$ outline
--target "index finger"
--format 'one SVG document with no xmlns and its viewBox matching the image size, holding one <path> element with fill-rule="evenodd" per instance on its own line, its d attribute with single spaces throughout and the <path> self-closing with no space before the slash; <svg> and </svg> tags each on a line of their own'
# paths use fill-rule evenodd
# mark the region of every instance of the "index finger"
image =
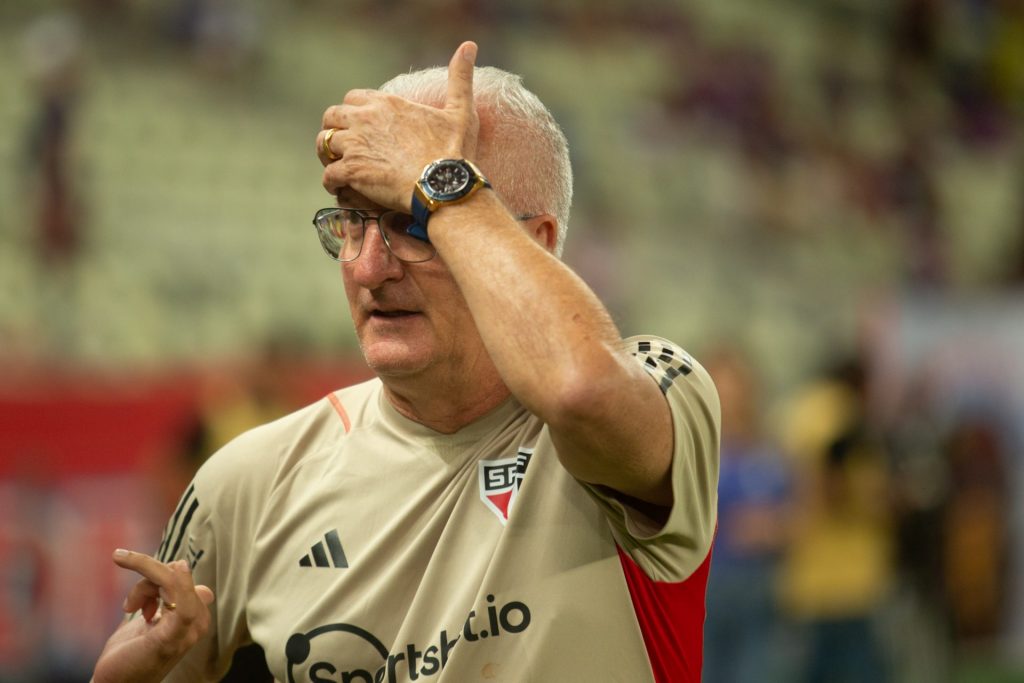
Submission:
<svg viewBox="0 0 1024 683">
<path fill-rule="evenodd" d="M 174 573 L 169 566 L 146 554 L 121 549 L 117 549 L 113 554 L 113 561 L 120 567 L 134 571 L 150 581 L 160 587 L 168 587 L 173 583 Z"/>
<path fill-rule="evenodd" d="M 445 109 L 471 109 L 473 105 L 473 80 L 474 68 L 478 47 L 473 41 L 467 41 L 462 43 L 453 55 L 448 66 L 448 78 L 445 105 Z"/>
</svg>

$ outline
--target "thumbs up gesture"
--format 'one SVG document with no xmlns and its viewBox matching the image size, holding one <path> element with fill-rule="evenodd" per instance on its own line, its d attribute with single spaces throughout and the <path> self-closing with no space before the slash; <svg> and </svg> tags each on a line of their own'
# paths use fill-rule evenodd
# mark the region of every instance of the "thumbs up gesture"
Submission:
<svg viewBox="0 0 1024 683">
<path fill-rule="evenodd" d="M 479 123 L 473 95 L 473 77 L 477 46 L 472 42 L 463 42 L 449 61 L 446 95 L 442 106 L 431 106 L 375 90 L 359 89 L 349 91 L 341 104 L 331 106 L 324 113 L 322 130 L 317 134 L 316 149 L 324 168 L 323 185 L 332 195 L 347 187 L 382 207 L 409 212 L 413 188 L 425 165 L 440 158 L 473 158 L 476 154 Z"/>
</svg>

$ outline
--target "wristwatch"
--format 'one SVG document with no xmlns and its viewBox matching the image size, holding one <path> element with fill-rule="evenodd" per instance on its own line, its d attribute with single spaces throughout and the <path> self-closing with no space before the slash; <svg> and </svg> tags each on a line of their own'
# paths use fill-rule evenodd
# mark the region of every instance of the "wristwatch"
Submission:
<svg viewBox="0 0 1024 683">
<path fill-rule="evenodd" d="M 427 165 L 414 188 L 411 205 L 414 223 L 407 231 L 410 235 L 429 242 L 427 225 L 432 214 L 442 207 L 464 201 L 482 188 L 490 188 L 491 184 L 473 163 L 464 159 L 440 159 Z"/>
</svg>

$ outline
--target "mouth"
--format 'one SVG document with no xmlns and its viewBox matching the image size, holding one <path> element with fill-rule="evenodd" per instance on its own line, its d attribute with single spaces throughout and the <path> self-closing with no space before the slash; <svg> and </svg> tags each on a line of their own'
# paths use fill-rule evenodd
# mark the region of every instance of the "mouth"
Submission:
<svg viewBox="0 0 1024 683">
<path fill-rule="evenodd" d="M 413 316 L 419 315 L 420 312 L 401 309 L 391 310 L 378 310 L 369 311 L 369 315 L 370 319 L 379 320 L 397 320 L 409 318 Z"/>
</svg>

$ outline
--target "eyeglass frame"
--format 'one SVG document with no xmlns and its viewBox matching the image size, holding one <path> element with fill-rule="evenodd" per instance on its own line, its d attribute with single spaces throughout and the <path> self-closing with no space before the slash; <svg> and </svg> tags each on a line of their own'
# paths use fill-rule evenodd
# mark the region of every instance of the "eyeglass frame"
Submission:
<svg viewBox="0 0 1024 683">
<path fill-rule="evenodd" d="M 321 248 L 328 257 L 339 263 L 351 263 L 358 259 L 362 252 L 363 242 L 365 238 L 367 221 L 372 220 L 376 225 L 378 231 L 390 254 L 403 263 L 424 263 L 433 259 L 437 253 L 429 239 L 422 239 L 411 232 L 411 227 L 417 225 L 415 218 L 410 214 L 395 210 L 387 210 L 376 212 L 370 210 L 351 207 L 325 207 L 317 210 L 312 220 Z M 344 259 L 337 257 L 330 253 L 320 237 L 322 230 L 318 222 L 322 215 L 328 215 L 324 212 L 339 212 L 348 211 L 359 217 L 363 231 L 363 240 L 360 241 L 357 253 L 351 259 Z M 430 256 L 421 260 L 411 261 L 398 256 L 393 250 L 386 232 L 381 229 L 380 218 L 391 213 L 408 216 L 412 220 L 407 232 L 410 236 L 431 246 L 432 252 Z M 539 217 L 544 214 L 526 214 L 514 216 L 515 221 L 524 221 Z"/>
</svg>

